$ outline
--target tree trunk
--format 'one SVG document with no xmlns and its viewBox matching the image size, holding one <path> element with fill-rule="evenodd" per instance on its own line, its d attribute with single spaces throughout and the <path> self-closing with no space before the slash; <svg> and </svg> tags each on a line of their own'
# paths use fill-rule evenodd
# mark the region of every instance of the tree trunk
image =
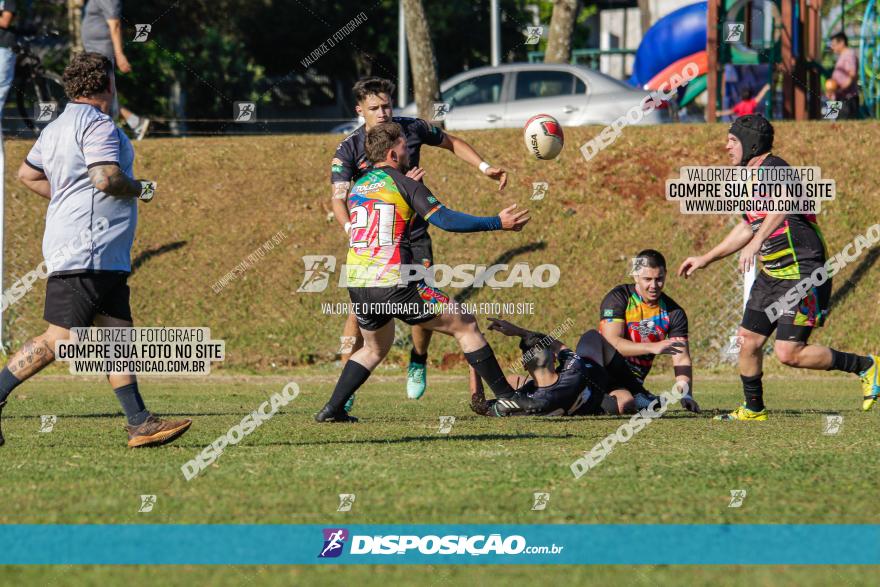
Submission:
<svg viewBox="0 0 880 587">
<path fill-rule="evenodd" d="M 640 13 L 641 36 L 644 38 L 644 36 L 651 25 L 651 15 L 650 0 L 638 0 L 638 6 Z"/>
<path fill-rule="evenodd" d="M 578 0 L 554 0 L 547 46 L 544 63 L 568 63 L 571 58 L 571 43 L 572 35 L 578 10 Z"/>
<path fill-rule="evenodd" d="M 412 75 L 412 83 L 419 117 L 428 120 L 433 119 L 433 102 L 439 100 L 439 86 L 437 75 L 436 60 L 423 5 L 421 0 L 402 0 L 404 6 L 407 43 Z"/>
<path fill-rule="evenodd" d="M 84 0 L 67 0 L 68 16 L 68 27 L 70 43 L 70 56 L 83 51 L 82 37 L 81 32 L 82 9 L 84 4 Z"/>
</svg>

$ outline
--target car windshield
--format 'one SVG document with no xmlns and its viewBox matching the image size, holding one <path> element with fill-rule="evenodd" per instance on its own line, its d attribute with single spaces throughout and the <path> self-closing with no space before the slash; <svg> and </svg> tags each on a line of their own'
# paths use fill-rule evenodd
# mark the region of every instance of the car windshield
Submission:
<svg viewBox="0 0 880 587">
<path fill-rule="evenodd" d="M 458 83 L 442 93 L 442 101 L 453 107 L 469 106 L 482 104 L 497 103 L 500 99 L 503 82 L 503 74 L 495 73 L 471 78 Z"/>
</svg>

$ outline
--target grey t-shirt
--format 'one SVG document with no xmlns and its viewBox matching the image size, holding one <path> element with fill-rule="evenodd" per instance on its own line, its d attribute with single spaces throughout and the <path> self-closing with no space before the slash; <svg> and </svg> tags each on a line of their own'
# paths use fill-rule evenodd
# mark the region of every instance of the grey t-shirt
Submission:
<svg viewBox="0 0 880 587">
<path fill-rule="evenodd" d="M 130 254 L 137 223 L 137 198 L 112 196 L 95 189 L 88 175 L 88 169 L 94 165 L 117 163 L 125 174 L 133 178 L 134 151 L 131 143 L 125 134 L 117 128 L 110 117 L 92 105 L 70 102 L 59 117 L 46 126 L 27 156 L 26 163 L 33 168 L 43 172 L 49 180 L 51 196 L 47 211 L 43 245 L 43 253 L 49 275 L 90 271 L 112 271 L 131 272 Z"/>
<path fill-rule="evenodd" d="M 114 50 L 107 19 L 122 19 L 122 0 L 88 0 L 84 8 L 81 31 L 84 49 L 88 51 L 98 52 L 114 61 Z"/>
<path fill-rule="evenodd" d="M 8 29 L 4 29 L 0 28 L 0 47 L 10 48 L 14 46 L 15 40 L 15 34 L 12 28 Z M 14 22 L 17 15 L 17 11 L 16 0 L 0 0 L 0 13 L 7 11 L 14 14 L 13 21 Z"/>
</svg>

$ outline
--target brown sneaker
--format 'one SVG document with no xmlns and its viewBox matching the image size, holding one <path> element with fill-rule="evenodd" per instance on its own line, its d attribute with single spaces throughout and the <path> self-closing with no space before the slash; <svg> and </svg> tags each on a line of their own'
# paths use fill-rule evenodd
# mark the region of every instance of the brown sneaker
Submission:
<svg viewBox="0 0 880 587">
<path fill-rule="evenodd" d="M 0 429 L 0 446 L 2 446 L 5 442 L 5 440 L 2 433 L 2 429 Z M 4 402 L 0 402 L 0 416 L 2 416 L 2 410 L 5 405 L 6 405 L 6 401 L 2 401 Z"/>
<path fill-rule="evenodd" d="M 151 414 L 141 425 L 137 426 L 125 425 L 129 435 L 128 446 L 133 447 L 156 446 L 171 442 L 180 436 L 188 430 L 192 423 L 191 419 L 186 419 L 178 421 L 170 421 L 161 419 Z"/>
</svg>

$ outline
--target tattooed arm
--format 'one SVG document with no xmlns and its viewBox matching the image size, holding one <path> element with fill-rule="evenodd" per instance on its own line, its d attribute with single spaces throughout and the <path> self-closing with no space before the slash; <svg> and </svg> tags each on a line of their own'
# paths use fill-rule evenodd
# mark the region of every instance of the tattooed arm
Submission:
<svg viewBox="0 0 880 587">
<path fill-rule="evenodd" d="M 332 197 L 331 204 L 334 215 L 339 224 L 344 227 L 349 223 L 349 212 L 347 206 L 347 200 L 348 190 L 351 184 L 349 181 L 341 181 L 332 183 Z"/>
<path fill-rule="evenodd" d="M 140 197 L 142 191 L 142 187 L 140 182 L 129 177 L 124 173 L 118 165 L 110 164 L 105 164 L 90 166 L 88 173 L 91 181 L 95 188 L 109 195 L 124 197 Z"/>
</svg>

